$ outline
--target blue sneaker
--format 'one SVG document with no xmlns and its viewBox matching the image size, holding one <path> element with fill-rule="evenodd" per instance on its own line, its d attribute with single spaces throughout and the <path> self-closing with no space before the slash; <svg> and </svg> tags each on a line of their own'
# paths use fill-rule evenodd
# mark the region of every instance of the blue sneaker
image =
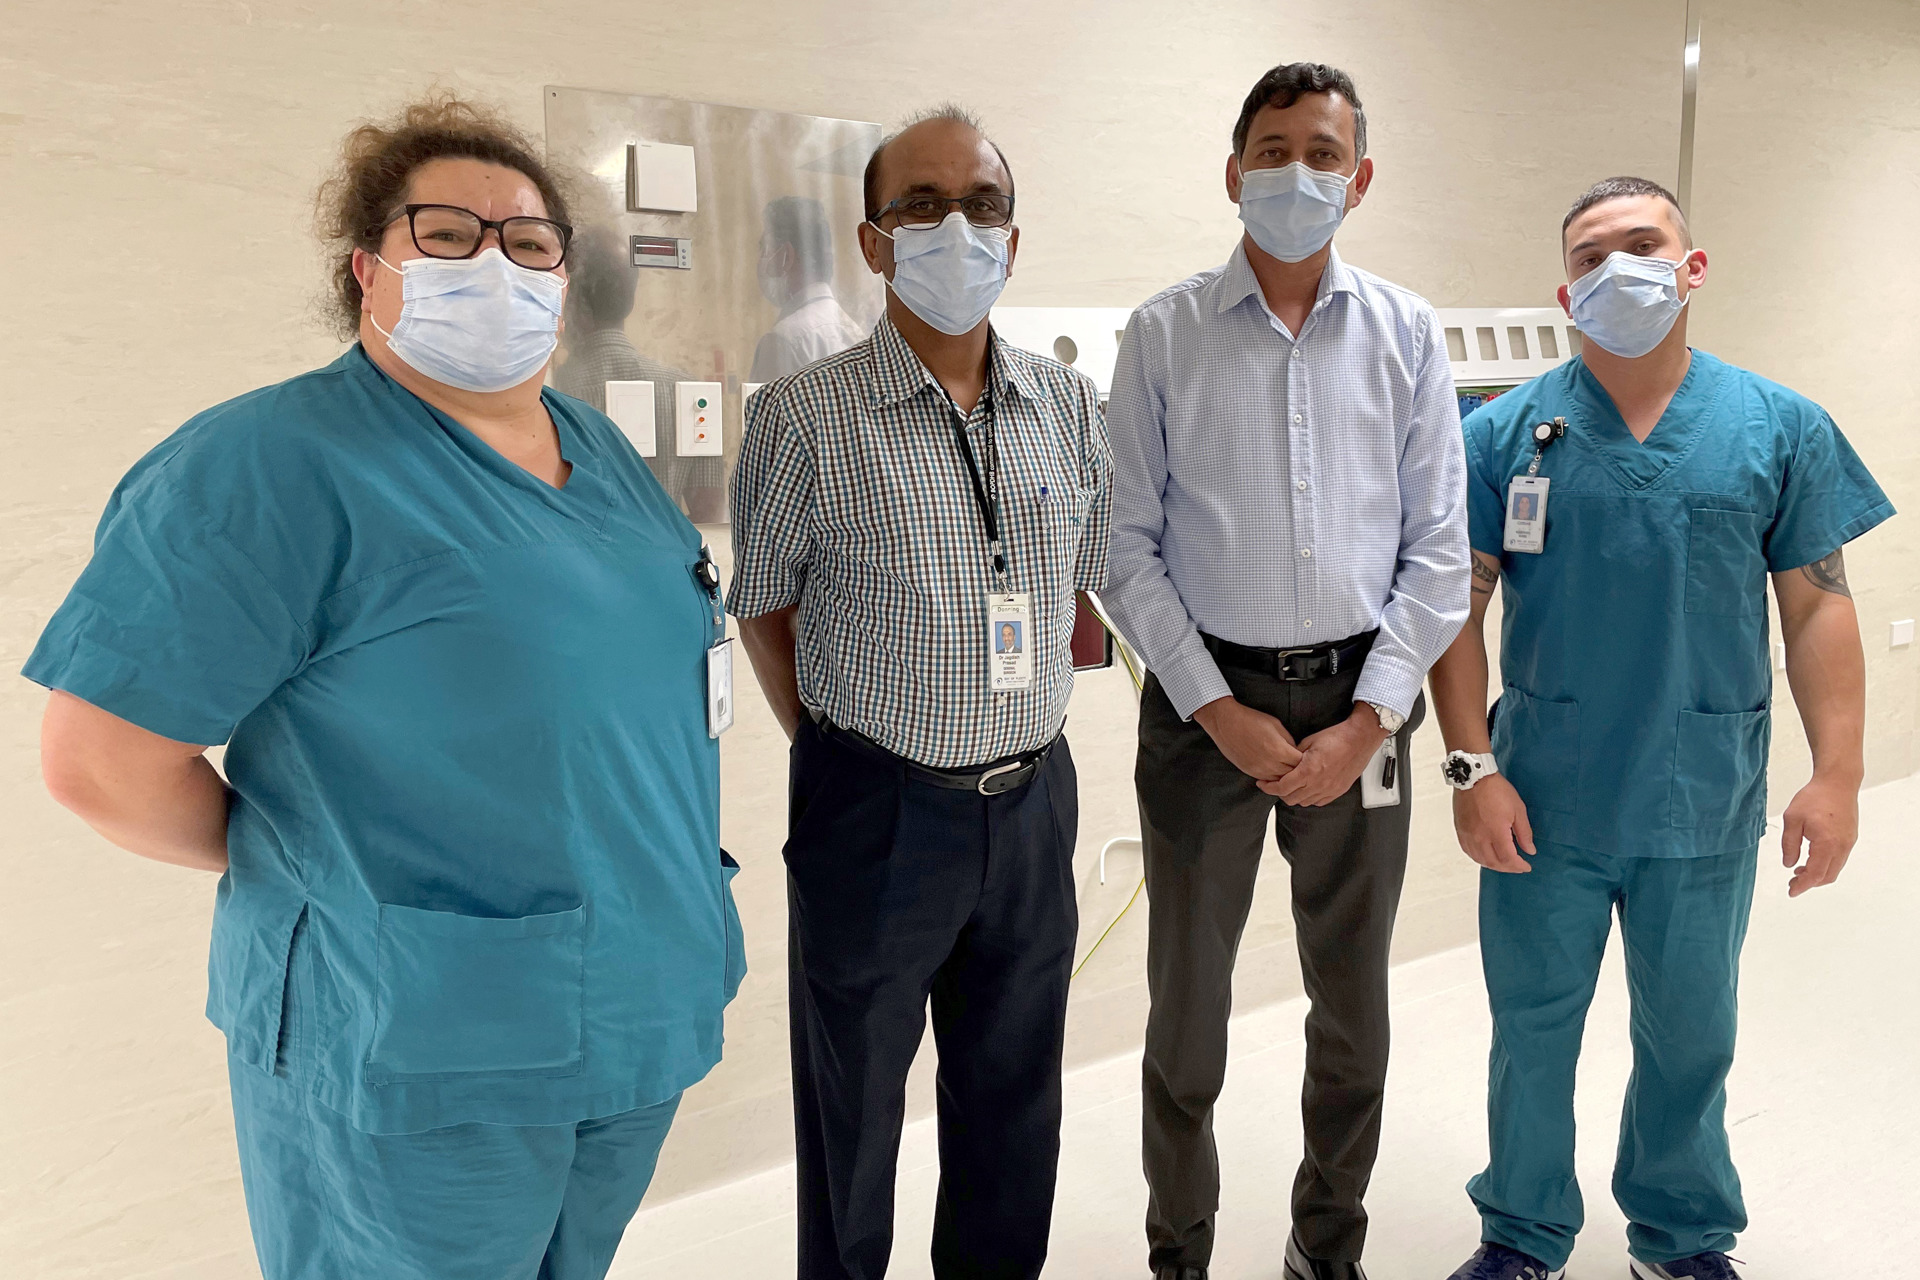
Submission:
<svg viewBox="0 0 1920 1280">
<path fill-rule="evenodd" d="M 1565 1269 L 1552 1269 L 1536 1258 L 1498 1244 L 1484 1243 L 1471 1258 L 1447 1280 L 1564 1280 Z"/>
<path fill-rule="evenodd" d="M 1720 1252 L 1709 1252 L 1661 1264 L 1653 1264 L 1630 1258 L 1631 1275 L 1636 1280 L 1742 1280 L 1727 1254 Z"/>
</svg>

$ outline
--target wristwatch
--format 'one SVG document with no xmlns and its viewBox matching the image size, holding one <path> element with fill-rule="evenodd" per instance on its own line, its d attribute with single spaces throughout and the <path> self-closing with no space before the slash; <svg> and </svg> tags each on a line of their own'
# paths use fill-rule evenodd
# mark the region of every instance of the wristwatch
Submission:
<svg viewBox="0 0 1920 1280">
<path fill-rule="evenodd" d="M 1388 707 L 1369 702 L 1365 704 L 1373 709 L 1383 730 L 1390 735 L 1397 734 L 1406 722 L 1406 717 Z"/>
<path fill-rule="evenodd" d="M 1499 772 L 1495 755 L 1453 751 L 1446 756 L 1442 764 L 1443 777 L 1449 786 L 1457 790 L 1470 790 L 1481 778 Z"/>
</svg>

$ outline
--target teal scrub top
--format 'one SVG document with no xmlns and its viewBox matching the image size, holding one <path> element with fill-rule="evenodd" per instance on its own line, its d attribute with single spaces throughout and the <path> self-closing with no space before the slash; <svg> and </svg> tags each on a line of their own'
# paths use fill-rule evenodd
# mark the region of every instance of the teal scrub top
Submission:
<svg viewBox="0 0 1920 1280">
<path fill-rule="evenodd" d="M 1752 848 L 1764 831 L 1772 682 L 1767 609 L 1768 576 L 1817 561 L 1890 517 L 1894 509 L 1828 415 L 1805 397 L 1696 350 L 1682 385 L 1644 445 L 1635 440 L 1602 387 L 1578 357 L 1490 402 L 1466 418 L 1471 545 L 1501 560 L 1503 573 L 1502 690 L 1493 722 L 1493 753 L 1527 805 L 1536 840 L 1614 856 L 1699 857 Z M 1539 474 L 1549 477 L 1544 553 L 1513 553 L 1501 549 L 1509 480 L 1525 472 L 1534 455 L 1533 426 L 1564 416 L 1567 435 L 1546 448 Z"/>
<path fill-rule="evenodd" d="M 388 378 L 357 345 L 334 364 L 203 412 L 140 461 L 115 490 L 97 531 L 94 557 L 43 634 L 23 673 L 172 740 L 227 745 L 230 867 L 217 888 L 207 1009 L 237 1057 L 267 1071 L 280 1066 L 362 1129 L 393 1134 L 471 1121 L 513 1125 L 560 1124 L 663 1102 L 704 1076 L 721 1055 L 722 1013 L 745 972 L 730 864 L 718 845 L 718 748 L 707 732 L 705 659 L 719 607 L 694 578 L 701 542 L 616 426 L 589 406 L 549 390 L 542 394 L 572 474 L 556 491 Z"/>
</svg>

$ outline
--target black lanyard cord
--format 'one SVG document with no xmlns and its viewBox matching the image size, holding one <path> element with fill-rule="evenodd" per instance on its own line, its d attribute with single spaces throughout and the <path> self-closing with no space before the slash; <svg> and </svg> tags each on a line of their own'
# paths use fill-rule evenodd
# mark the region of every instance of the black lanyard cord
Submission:
<svg viewBox="0 0 1920 1280">
<path fill-rule="evenodd" d="M 967 468 L 973 494 L 986 533 L 995 574 L 1005 576 L 1007 564 L 1001 543 L 998 513 L 998 457 L 994 409 L 990 387 L 982 391 L 986 401 L 986 424 L 984 428 L 987 460 L 984 480 L 967 433 L 965 416 L 954 404 L 956 444 Z"/>
</svg>

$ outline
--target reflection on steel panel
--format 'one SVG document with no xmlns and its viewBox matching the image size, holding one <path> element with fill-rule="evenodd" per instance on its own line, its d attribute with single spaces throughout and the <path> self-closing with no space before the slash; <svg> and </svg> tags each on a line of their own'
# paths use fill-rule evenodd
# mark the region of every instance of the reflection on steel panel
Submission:
<svg viewBox="0 0 1920 1280">
<path fill-rule="evenodd" d="M 881 282 L 867 270 L 856 240 L 862 213 L 861 175 L 883 132 L 878 124 L 593 90 L 549 87 L 545 93 L 547 151 L 582 190 L 570 274 L 566 338 L 553 378 L 557 388 L 593 401 L 603 397 L 606 382 L 654 381 L 677 429 L 657 431 L 657 455 L 648 461 L 675 500 L 700 522 L 724 523 L 727 476 L 740 446 L 742 383 L 763 383 L 863 339 L 884 308 Z M 668 200 L 693 206 L 688 212 L 631 211 L 630 178 L 644 174 L 647 151 L 676 155 L 670 147 L 691 147 L 694 190 Z M 692 453 L 681 450 L 675 385 L 692 381 L 719 385 L 719 436 L 701 439 Z"/>
</svg>

